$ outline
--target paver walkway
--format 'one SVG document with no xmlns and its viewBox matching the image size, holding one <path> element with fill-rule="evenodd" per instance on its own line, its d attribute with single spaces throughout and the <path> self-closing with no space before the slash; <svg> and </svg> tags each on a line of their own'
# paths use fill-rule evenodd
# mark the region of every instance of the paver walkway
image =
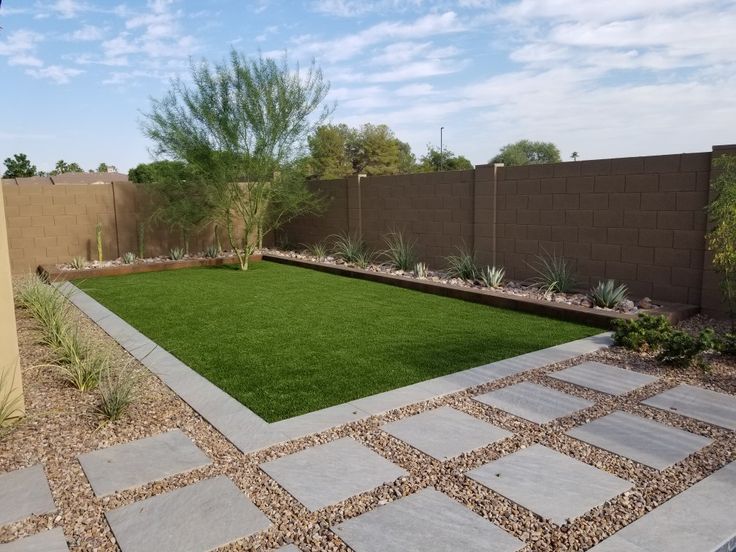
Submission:
<svg viewBox="0 0 736 552">
<path fill-rule="evenodd" d="M 9 543 L 0 545 L 0 552 L 68 552 L 67 544 L 62 528 L 56 528 L 25 537 Z"/>
<path fill-rule="evenodd" d="M 0 475 L 0 525 L 8 524 L 31 516 L 54 512 L 56 509 L 43 468 L 40 464 L 39 464 Z"/>
</svg>

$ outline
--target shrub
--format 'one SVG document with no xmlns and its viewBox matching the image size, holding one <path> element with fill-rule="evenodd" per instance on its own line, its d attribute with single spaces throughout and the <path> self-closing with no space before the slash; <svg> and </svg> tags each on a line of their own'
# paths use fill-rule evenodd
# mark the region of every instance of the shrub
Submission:
<svg viewBox="0 0 736 552">
<path fill-rule="evenodd" d="M 103 262 L 103 254 L 102 231 L 102 223 L 98 222 L 95 229 L 96 238 L 97 256 L 99 262 Z"/>
<path fill-rule="evenodd" d="M 122 255 L 122 260 L 124 264 L 132 264 L 135 262 L 136 258 L 136 254 L 132 252 L 127 252 Z"/>
<path fill-rule="evenodd" d="M 614 340 L 617 345 L 637 351 L 649 350 L 653 351 L 658 349 L 673 330 L 669 321 L 663 316 L 655 316 L 647 314 L 641 314 L 637 318 L 624 320 L 624 319 L 613 321 L 614 333 Z"/>
<path fill-rule="evenodd" d="M 128 365 L 114 370 L 109 364 L 102 373 L 99 385 L 99 390 L 100 402 L 97 410 L 106 419 L 112 421 L 119 419 L 136 397 L 136 391 L 138 380 Z"/>
<path fill-rule="evenodd" d="M 732 356 L 736 356 L 736 333 L 728 333 L 721 337 L 717 341 L 717 349 L 723 354 Z"/>
<path fill-rule="evenodd" d="M 428 278 L 429 269 L 425 263 L 419 262 L 414 267 L 413 273 L 415 277 L 422 278 Z"/>
<path fill-rule="evenodd" d="M 218 247 L 215 245 L 210 245 L 205 249 L 204 256 L 207 258 L 214 258 L 218 257 L 220 252 L 219 251 Z"/>
<path fill-rule="evenodd" d="M 622 284 L 617 286 L 614 280 L 607 280 L 598 283 L 596 287 L 591 290 L 590 295 L 595 305 L 604 308 L 616 308 L 619 304 L 625 300 L 628 291 L 626 286 Z"/>
<path fill-rule="evenodd" d="M 387 248 L 380 253 L 386 260 L 386 264 L 394 269 L 407 272 L 413 269 L 415 262 L 415 254 L 414 252 L 415 242 L 407 240 L 401 232 L 394 231 L 386 235 L 384 238 Z"/>
<path fill-rule="evenodd" d="M 366 248 L 365 244 L 361 238 L 346 233 L 333 236 L 333 242 L 332 249 L 335 256 L 343 261 L 347 263 L 353 263 L 357 264 L 359 260 L 364 261 L 365 259 Z"/>
<path fill-rule="evenodd" d="M 306 250 L 308 254 L 315 258 L 319 261 L 323 261 L 328 255 L 328 250 L 327 245 L 323 242 L 318 242 L 306 246 Z"/>
<path fill-rule="evenodd" d="M 448 256 L 446 260 L 448 264 L 448 269 L 447 273 L 450 278 L 458 278 L 469 282 L 473 282 L 478 279 L 479 271 L 475 263 L 474 255 L 466 249 L 458 248 L 458 255 Z"/>
<path fill-rule="evenodd" d="M 558 257 L 555 253 L 550 254 L 546 252 L 542 255 L 537 256 L 535 265 L 528 265 L 539 275 L 532 281 L 542 289 L 544 293 L 565 293 L 572 292 L 577 284 L 573 268 L 567 260 L 562 257 Z"/>
<path fill-rule="evenodd" d="M 505 270 L 501 267 L 491 267 L 487 266 L 480 274 L 480 280 L 486 287 L 493 288 L 501 287 L 502 282 L 505 276 Z"/>
<path fill-rule="evenodd" d="M 183 259 L 185 255 L 185 250 L 180 247 L 170 248 L 169 256 L 171 260 L 179 260 Z"/>
<path fill-rule="evenodd" d="M 69 265 L 70 263 L 71 268 L 76 269 L 74 270 L 79 270 L 84 268 L 86 264 L 86 260 L 84 257 L 80 256 L 74 256 L 70 262 Z"/>
<path fill-rule="evenodd" d="M 681 330 L 673 330 L 669 332 L 661 344 L 661 349 L 657 357 L 661 362 L 677 366 L 688 367 L 704 352 L 713 349 L 714 345 L 714 333 L 712 329 L 707 329 L 702 331 L 696 336 Z"/>
</svg>

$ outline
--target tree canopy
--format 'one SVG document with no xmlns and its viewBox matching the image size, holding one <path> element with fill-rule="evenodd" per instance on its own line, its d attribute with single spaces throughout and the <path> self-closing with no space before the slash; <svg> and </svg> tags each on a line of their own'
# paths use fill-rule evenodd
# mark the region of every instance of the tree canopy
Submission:
<svg viewBox="0 0 736 552">
<path fill-rule="evenodd" d="M 456 155 L 451 151 L 444 148 L 442 152 L 437 148 L 430 144 L 425 154 L 420 158 L 419 169 L 422 172 L 432 172 L 444 170 L 460 170 L 473 169 L 473 164 L 466 158 L 460 155 Z"/>
<path fill-rule="evenodd" d="M 561 160 L 560 152 L 556 145 L 550 142 L 534 141 L 525 139 L 503 146 L 498 154 L 489 161 L 491 163 L 503 163 L 508 166 L 521 165 L 553 163 L 560 162 Z"/>
<path fill-rule="evenodd" d="M 6 170 L 3 175 L 3 178 L 14 178 L 31 177 L 37 174 L 37 167 L 31 163 L 26 154 L 22 153 L 18 153 L 11 157 L 5 159 L 4 163 Z"/>
<path fill-rule="evenodd" d="M 279 227 L 295 216 L 319 209 L 320 201 L 306 188 L 299 161 L 309 136 L 325 119 L 331 110 L 324 103 L 329 87 L 314 62 L 306 72 L 290 67 L 285 56 L 279 61 L 263 57 L 249 58 L 233 50 L 227 62 L 214 64 L 204 61 L 192 64 L 190 80 L 175 80 L 167 95 L 153 102 L 143 124 L 144 133 L 155 143 L 155 153 L 174 160 L 186 162 L 199 182 L 212 208 L 210 215 L 225 225 L 231 245 L 240 258 L 241 268 L 248 269 L 248 256 L 260 245 L 264 234 Z M 236 237 L 235 220 L 242 224 Z"/>
<path fill-rule="evenodd" d="M 57 161 L 54 169 L 49 174 L 53 176 L 66 173 L 77 172 L 85 172 L 78 163 L 74 162 L 68 163 L 63 160 Z"/>
</svg>

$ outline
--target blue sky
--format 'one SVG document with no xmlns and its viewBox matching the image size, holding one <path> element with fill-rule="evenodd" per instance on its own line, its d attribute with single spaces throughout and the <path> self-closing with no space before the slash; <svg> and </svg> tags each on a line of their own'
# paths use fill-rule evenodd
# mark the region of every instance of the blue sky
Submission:
<svg viewBox="0 0 736 552">
<path fill-rule="evenodd" d="M 314 57 L 331 83 L 330 99 L 337 102 L 333 122 L 387 124 L 420 155 L 429 143 L 439 144 L 439 127 L 444 126 L 445 145 L 478 164 L 486 162 L 503 144 L 523 138 L 555 141 L 565 157 L 577 150 L 583 159 L 605 157 L 709 150 L 713 144 L 736 143 L 736 3 L 732 0 L 463 0 L 456 2 L 440 0 L 282 0 L 140 0 L 125 2 L 94 0 L 4 0 L 0 9 L 0 68 L 3 86 L 0 125 L 0 159 L 25 151 L 40 170 L 49 170 L 58 158 L 78 162 L 88 170 L 103 161 L 125 171 L 139 162 L 150 162 L 149 145 L 140 131 L 141 112 L 148 110 L 149 98 L 163 95 L 171 77 L 186 73 L 189 57 L 221 60 L 231 47 L 253 54 L 277 55 L 286 49 L 291 60 L 306 63 Z"/>
</svg>

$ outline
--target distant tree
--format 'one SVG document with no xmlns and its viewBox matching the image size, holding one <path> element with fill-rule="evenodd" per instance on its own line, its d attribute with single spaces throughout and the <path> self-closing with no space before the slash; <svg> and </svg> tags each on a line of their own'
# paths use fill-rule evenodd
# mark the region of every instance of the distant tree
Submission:
<svg viewBox="0 0 736 552">
<path fill-rule="evenodd" d="M 579 157 L 579 153 L 577 151 L 573 151 L 571 155 L 571 159 L 572 157 L 573 161 L 577 161 L 578 157 Z"/>
<path fill-rule="evenodd" d="M 561 162 L 560 152 L 556 145 L 550 142 L 532 141 L 525 139 L 502 147 L 499 153 L 495 157 L 490 160 L 490 163 L 503 163 L 508 166 L 518 165 L 539 164 Z"/>
<path fill-rule="evenodd" d="M 37 170 L 36 166 L 32 165 L 26 154 L 20 153 L 15 155 L 11 158 L 7 158 L 3 161 L 6 168 L 3 178 L 18 178 L 35 176 L 37 174 Z"/>
<path fill-rule="evenodd" d="M 415 154 L 412 152 L 409 144 L 404 142 L 398 141 L 399 149 L 399 162 L 398 166 L 400 174 L 408 174 L 418 171 L 417 162 Z"/>
<path fill-rule="evenodd" d="M 104 173 L 108 172 L 108 165 L 105 163 L 103 162 L 99 164 L 96 170 L 96 172 L 99 172 Z"/>
<path fill-rule="evenodd" d="M 325 179 L 341 178 L 353 173 L 353 164 L 348 154 L 347 145 L 352 139 L 353 130 L 342 123 L 341 125 L 324 125 L 317 128 L 314 134 L 308 138 L 308 145 L 311 156 L 310 165 L 313 172 L 316 176 Z"/>
<path fill-rule="evenodd" d="M 451 151 L 444 148 L 442 152 L 430 144 L 426 153 L 420 158 L 419 169 L 422 172 L 430 172 L 444 170 L 463 170 L 472 169 L 473 165 L 468 159 L 463 156 L 457 156 Z"/>
<path fill-rule="evenodd" d="M 80 165 L 74 162 L 70 163 L 67 163 L 63 160 L 59 160 L 56 164 L 54 169 L 48 174 L 52 176 L 60 174 L 75 172 L 85 172 Z"/>
</svg>

